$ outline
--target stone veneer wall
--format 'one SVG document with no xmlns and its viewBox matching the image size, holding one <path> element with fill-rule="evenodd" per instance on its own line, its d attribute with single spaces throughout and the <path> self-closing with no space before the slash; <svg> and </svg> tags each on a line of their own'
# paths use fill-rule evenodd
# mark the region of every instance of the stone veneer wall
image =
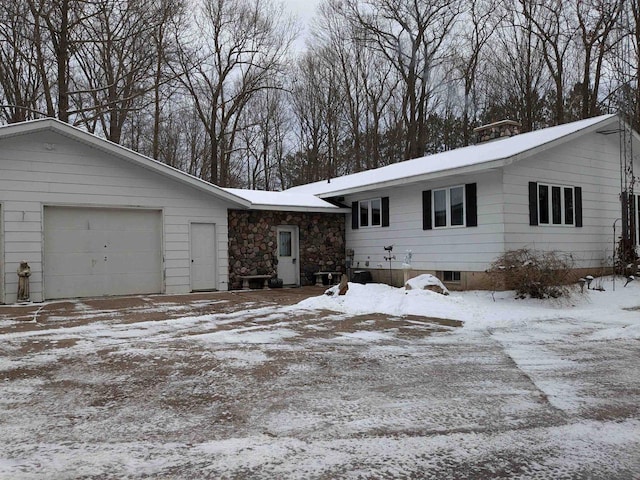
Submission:
<svg viewBox="0 0 640 480">
<path fill-rule="evenodd" d="M 314 284 L 313 273 L 324 270 L 345 272 L 345 214 L 293 212 L 229 210 L 228 217 L 229 289 L 241 288 L 240 275 L 270 274 L 277 275 L 277 226 L 282 225 L 293 225 L 299 227 L 300 279 L 302 285 Z"/>
</svg>

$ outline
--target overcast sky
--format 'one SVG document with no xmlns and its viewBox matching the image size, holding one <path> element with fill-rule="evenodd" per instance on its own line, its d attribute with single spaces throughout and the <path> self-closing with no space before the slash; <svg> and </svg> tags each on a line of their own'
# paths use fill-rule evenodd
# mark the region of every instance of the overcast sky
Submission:
<svg viewBox="0 0 640 480">
<path fill-rule="evenodd" d="M 320 0 L 281 0 L 287 9 L 297 16 L 299 20 L 306 29 L 310 21 L 315 14 L 317 6 L 320 2 Z M 301 37 L 297 42 L 301 49 L 304 45 L 304 36 L 306 31 L 301 32 Z"/>
<path fill-rule="evenodd" d="M 299 16 L 302 21 L 307 21 L 314 15 L 316 7 L 320 0 L 282 0 L 285 6 L 291 11 Z"/>
</svg>

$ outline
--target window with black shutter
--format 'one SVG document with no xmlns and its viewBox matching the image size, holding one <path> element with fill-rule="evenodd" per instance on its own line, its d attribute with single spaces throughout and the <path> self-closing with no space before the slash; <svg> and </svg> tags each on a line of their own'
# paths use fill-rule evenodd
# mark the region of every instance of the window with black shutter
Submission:
<svg viewBox="0 0 640 480">
<path fill-rule="evenodd" d="M 530 225 L 569 226 L 582 227 L 582 192 L 581 187 L 577 187 L 564 185 L 558 185 L 530 182 L 529 185 L 529 209 Z"/>
<path fill-rule="evenodd" d="M 459 185 L 424 191 L 422 193 L 423 223 L 423 230 L 454 227 L 474 227 L 478 225 L 477 214 L 477 187 L 475 182 L 471 184 Z"/>
</svg>

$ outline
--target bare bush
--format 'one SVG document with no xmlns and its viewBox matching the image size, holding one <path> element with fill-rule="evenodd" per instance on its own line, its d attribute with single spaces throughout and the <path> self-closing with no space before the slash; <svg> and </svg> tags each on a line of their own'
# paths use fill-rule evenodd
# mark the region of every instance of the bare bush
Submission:
<svg viewBox="0 0 640 480">
<path fill-rule="evenodd" d="M 573 260 L 570 255 L 557 252 L 536 251 L 524 248 L 506 252 L 495 260 L 487 272 L 490 276 L 493 289 L 498 290 L 502 289 L 515 290 L 517 298 L 549 298 L 570 297 L 573 288 L 568 284 L 574 280 L 572 272 L 573 266 Z"/>
</svg>

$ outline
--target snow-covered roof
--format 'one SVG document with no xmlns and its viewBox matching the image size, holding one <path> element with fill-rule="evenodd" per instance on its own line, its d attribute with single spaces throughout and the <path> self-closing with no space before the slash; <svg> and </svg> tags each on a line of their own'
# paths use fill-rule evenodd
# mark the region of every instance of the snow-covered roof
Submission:
<svg viewBox="0 0 640 480">
<path fill-rule="evenodd" d="M 290 188 L 284 193 L 311 194 L 324 198 L 427 180 L 457 174 L 469 173 L 487 169 L 501 167 L 545 149 L 555 146 L 560 143 L 618 121 L 618 116 L 611 114 L 574 122 L 518 135 L 496 141 L 470 146 L 393 164 L 375 169 Z"/>
<path fill-rule="evenodd" d="M 254 190 L 227 188 L 223 189 L 233 195 L 244 199 L 250 202 L 252 209 L 263 210 L 277 210 L 317 212 L 321 212 L 325 211 L 335 213 L 341 213 L 344 209 L 308 193 L 296 193 Z"/>
</svg>

